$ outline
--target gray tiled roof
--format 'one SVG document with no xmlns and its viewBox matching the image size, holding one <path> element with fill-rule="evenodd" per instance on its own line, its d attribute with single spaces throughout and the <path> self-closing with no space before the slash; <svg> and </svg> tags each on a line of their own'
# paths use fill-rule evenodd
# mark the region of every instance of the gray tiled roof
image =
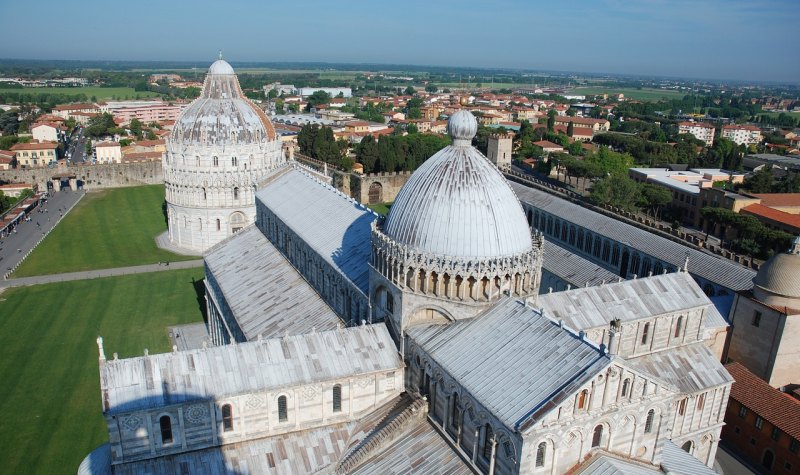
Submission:
<svg viewBox="0 0 800 475">
<path fill-rule="evenodd" d="M 229 395 L 291 386 L 401 368 L 403 364 L 385 325 L 375 324 L 322 332 L 186 351 L 107 361 L 100 366 L 101 385 L 107 412 L 112 413 L 164 406 L 191 400 L 223 397 Z"/>
<path fill-rule="evenodd" d="M 501 301 L 477 318 L 457 321 L 448 325 L 435 325 L 409 328 L 408 333 L 411 339 L 422 348 L 469 393 L 511 430 L 516 430 L 549 403 L 566 396 L 570 388 L 590 378 L 609 364 L 610 359 L 595 347 L 517 300 L 508 298 Z"/>
<path fill-rule="evenodd" d="M 605 452 L 598 452 L 594 456 L 575 472 L 575 475 L 663 475 L 663 472 L 658 467 L 631 460 L 622 459 L 617 455 L 612 455 Z"/>
<path fill-rule="evenodd" d="M 367 461 L 351 473 L 351 475 L 371 475 L 375 474 L 388 475 L 424 474 L 437 475 L 451 475 L 472 474 L 472 471 L 453 449 L 432 426 L 428 419 L 419 421 L 413 429 L 396 440 L 389 446 L 381 450 L 379 454 Z"/>
<path fill-rule="evenodd" d="M 736 291 L 752 288 L 752 280 L 755 275 L 754 271 L 726 259 L 708 254 L 670 240 L 615 219 L 606 216 L 550 194 L 513 182 L 509 182 L 521 201 L 555 216 L 557 216 L 617 242 L 626 244 L 648 255 L 681 268 L 688 250 L 689 254 L 689 272 L 699 277 Z"/>
<path fill-rule="evenodd" d="M 589 286 L 599 285 L 602 283 L 616 282 L 619 278 L 619 276 L 592 262 L 560 246 L 546 238 L 544 244 L 543 268 L 548 271 L 576 287 L 583 287 L 588 282 Z"/>
<path fill-rule="evenodd" d="M 371 233 L 370 224 L 378 215 L 330 186 L 318 181 L 299 169 L 292 169 L 274 179 L 257 193 L 257 199 L 267 206 L 308 245 L 333 266 L 338 269 L 364 293 L 368 293 L 368 265 L 371 249 Z"/>
<path fill-rule="evenodd" d="M 668 440 L 664 442 L 662 452 L 662 467 L 666 473 L 681 475 L 718 475 L 717 472 L 707 466 L 696 458 L 677 446 L 672 441 Z"/>
<path fill-rule="evenodd" d="M 617 317 L 624 322 L 647 318 L 680 310 L 713 305 L 689 274 L 682 272 L 675 272 L 667 274 L 592 287 L 576 289 L 566 292 L 558 292 L 537 296 L 536 306 L 544 309 L 547 315 L 558 320 L 562 319 L 574 328 L 586 329 L 604 326 Z"/>
<path fill-rule="evenodd" d="M 732 383 L 733 379 L 718 359 L 703 342 L 694 343 L 625 360 L 627 365 L 634 369 L 650 375 L 657 380 L 663 381 L 685 394 L 695 393 L 726 384 Z"/>
<path fill-rule="evenodd" d="M 206 266 L 219 286 L 239 326 L 248 340 L 256 339 L 260 334 L 267 338 L 289 334 L 308 333 L 313 327 L 318 331 L 335 329 L 342 322 L 336 314 L 285 258 L 263 235 L 258 228 L 252 226 L 232 236 L 224 245 L 214 247 L 205 257 Z"/>
</svg>

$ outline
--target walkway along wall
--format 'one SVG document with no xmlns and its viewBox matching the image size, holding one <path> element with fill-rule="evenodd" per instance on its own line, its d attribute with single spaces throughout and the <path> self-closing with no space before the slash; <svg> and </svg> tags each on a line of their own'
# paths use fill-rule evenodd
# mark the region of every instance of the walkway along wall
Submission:
<svg viewBox="0 0 800 475">
<path fill-rule="evenodd" d="M 162 161 L 149 161 L 114 164 L 103 164 L 48 168 L 14 169 L 0 171 L 0 181 L 15 183 L 32 183 L 37 185 L 40 190 L 46 190 L 47 182 L 58 176 L 65 177 L 74 176 L 82 187 L 87 190 L 96 189 L 146 185 L 163 183 Z"/>
</svg>

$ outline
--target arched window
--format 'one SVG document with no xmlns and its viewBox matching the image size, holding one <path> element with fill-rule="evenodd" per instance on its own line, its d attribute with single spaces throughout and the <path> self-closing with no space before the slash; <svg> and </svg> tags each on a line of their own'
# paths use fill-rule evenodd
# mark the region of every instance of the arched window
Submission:
<svg viewBox="0 0 800 475">
<path fill-rule="evenodd" d="M 679 316 L 677 320 L 677 321 L 674 333 L 674 337 L 680 337 L 682 325 L 683 323 L 683 316 Z"/>
<path fill-rule="evenodd" d="M 664 269 L 662 264 L 660 261 L 656 261 L 655 265 L 654 266 L 654 274 L 657 275 L 662 274 Z"/>
<path fill-rule="evenodd" d="M 341 385 L 337 384 L 333 386 L 333 412 L 341 412 L 342 408 L 341 400 L 341 396 L 342 390 Z"/>
<path fill-rule="evenodd" d="M 595 236 L 593 249 L 593 253 L 594 257 L 598 257 L 598 259 L 601 255 L 601 240 L 599 236 Z"/>
<path fill-rule="evenodd" d="M 231 159 L 231 163 L 233 167 L 235 167 L 239 164 L 238 163 L 237 157 L 232 157 Z"/>
<path fill-rule="evenodd" d="M 649 258 L 645 258 L 643 261 L 642 267 L 641 276 L 648 276 L 651 269 L 651 262 Z"/>
<path fill-rule="evenodd" d="M 588 396 L 588 390 L 584 390 L 579 393 L 577 403 L 577 408 L 580 409 L 585 409 L 586 407 Z"/>
<path fill-rule="evenodd" d="M 601 259 L 606 262 L 608 262 L 610 257 L 610 249 L 611 247 L 609 241 L 605 240 L 603 244 L 603 247 Z"/>
<path fill-rule="evenodd" d="M 216 228 L 218 231 L 221 230 L 221 223 L 220 219 L 216 219 Z"/>
<path fill-rule="evenodd" d="M 285 396 L 280 396 L 278 399 L 278 416 L 279 422 L 285 422 L 288 420 L 288 416 L 287 397 Z"/>
<path fill-rule="evenodd" d="M 542 442 L 538 445 L 537 450 L 535 464 L 536 467 L 543 467 L 545 464 L 545 459 L 547 443 L 546 442 Z"/>
<path fill-rule="evenodd" d="M 768 449 L 764 452 L 762 459 L 762 466 L 768 469 L 770 471 L 772 467 L 774 462 L 774 455 L 772 451 Z"/>
<path fill-rule="evenodd" d="M 640 262 L 640 257 L 638 254 L 634 254 L 631 261 L 630 272 L 634 274 L 641 275 L 640 272 L 639 268 Z"/>
<path fill-rule="evenodd" d="M 686 408 L 687 398 L 685 398 L 680 401 L 678 409 L 678 414 L 682 416 L 685 414 Z"/>
<path fill-rule="evenodd" d="M 386 295 L 386 308 L 387 312 L 392 313 L 393 313 L 394 309 L 394 305 L 393 298 L 392 294 L 387 291 L 385 295 Z"/>
<path fill-rule="evenodd" d="M 219 161 L 217 156 L 213 156 L 212 159 L 213 166 L 215 166 L 215 167 L 219 165 Z"/>
<path fill-rule="evenodd" d="M 684 443 L 681 448 L 686 452 L 691 454 L 692 453 L 693 445 L 692 441 L 688 441 Z"/>
<path fill-rule="evenodd" d="M 233 195 L 234 199 L 238 199 L 239 197 L 239 189 L 238 187 L 234 187 L 233 191 Z"/>
<path fill-rule="evenodd" d="M 586 235 L 584 250 L 587 254 L 591 254 L 593 239 L 593 235 L 587 232 Z"/>
<path fill-rule="evenodd" d="M 599 447 L 601 443 L 602 439 L 603 432 L 603 428 L 602 424 L 598 425 L 594 428 L 594 429 L 591 447 Z"/>
<path fill-rule="evenodd" d="M 698 410 L 702 410 L 704 407 L 705 398 L 705 394 L 702 394 L 698 396 L 697 400 L 697 404 L 696 406 Z"/>
<path fill-rule="evenodd" d="M 221 407 L 223 427 L 223 431 L 233 431 L 233 420 L 232 407 L 230 404 L 226 404 Z"/>
<path fill-rule="evenodd" d="M 203 199 L 206 200 L 207 200 L 207 192 L 206 188 L 202 188 L 203 195 Z"/>
<path fill-rule="evenodd" d="M 173 437 L 171 423 L 171 419 L 168 415 L 160 416 L 159 423 L 162 444 L 168 444 L 173 442 Z"/>
<path fill-rule="evenodd" d="M 615 245 L 612 252 L 611 259 L 611 265 L 615 266 L 619 263 L 620 249 L 618 245 Z"/>
<path fill-rule="evenodd" d="M 456 429 L 458 428 L 459 424 L 459 398 L 457 393 L 453 393 L 452 401 L 450 422 L 452 427 Z"/>
<path fill-rule="evenodd" d="M 576 241 L 576 230 L 575 226 L 570 226 L 569 233 L 569 244 L 574 246 Z"/>
<path fill-rule="evenodd" d="M 578 231 L 576 247 L 579 249 L 582 249 L 584 242 L 584 232 L 582 228 L 581 227 Z"/>
<path fill-rule="evenodd" d="M 646 344 L 648 340 L 649 336 L 650 327 L 650 323 L 645 323 L 642 333 L 641 342 L 642 344 Z"/>
<path fill-rule="evenodd" d="M 627 378 L 623 381 L 621 397 L 629 397 L 630 393 L 630 380 L 631 379 Z"/>
<path fill-rule="evenodd" d="M 483 450 L 482 454 L 484 459 L 488 461 L 491 458 L 492 446 L 493 431 L 489 423 L 485 424 L 483 443 Z"/>
<path fill-rule="evenodd" d="M 652 409 L 648 411 L 644 430 L 645 433 L 651 433 L 654 420 L 655 413 L 656 412 Z"/>
</svg>

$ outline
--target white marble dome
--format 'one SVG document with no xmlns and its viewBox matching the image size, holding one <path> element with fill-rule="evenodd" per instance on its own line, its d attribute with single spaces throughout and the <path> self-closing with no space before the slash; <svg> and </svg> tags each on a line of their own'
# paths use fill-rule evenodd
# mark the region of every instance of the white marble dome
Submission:
<svg viewBox="0 0 800 475">
<path fill-rule="evenodd" d="M 177 120 L 170 137 L 174 142 L 185 144 L 218 145 L 253 143 L 277 139 L 274 126 L 264 112 L 245 97 L 241 90 L 238 79 L 229 63 L 221 59 L 214 62 L 208 70 L 201 95 L 186 108 Z"/>
<path fill-rule="evenodd" d="M 477 130 L 477 123 L 473 115 L 465 110 L 452 115 L 448 123 L 448 130 L 453 138 L 453 145 L 446 147 L 427 160 L 410 178 L 398 195 L 383 226 L 383 233 L 395 241 L 420 251 L 440 255 L 464 258 L 487 258 L 519 255 L 532 249 L 531 232 L 519 201 L 501 173 L 490 161 L 470 144 Z"/>
</svg>

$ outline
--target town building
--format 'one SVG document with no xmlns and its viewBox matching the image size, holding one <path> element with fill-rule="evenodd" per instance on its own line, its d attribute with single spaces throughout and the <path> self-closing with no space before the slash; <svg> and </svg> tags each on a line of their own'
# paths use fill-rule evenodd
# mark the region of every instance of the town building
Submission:
<svg viewBox="0 0 800 475">
<path fill-rule="evenodd" d="M 145 124 L 156 122 L 172 120 L 176 120 L 184 108 L 184 104 L 176 104 L 166 103 L 159 100 L 145 100 L 141 101 L 112 101 L 101 104 L 100 111 L 112 114 L 122 125 L 129 124 L 131 120 L 136 119 Z"/>
<path fill-rule="evenodd" d="M 728 209 L 734 212 L 754 217 L 767 227 L 795 235 L 800 234 L 800 193 L 770 193 L 766 194 L 746 193 L 738 193 L 717 188 L 700 188 L 698 207 L 700 209 L 707 207 Z M 726 229 L 718 223 L 712 223 L 697 213 L 696 225 L 716 236 L 720 236 L 728 240 L 737 238 L 736 230 L 730 227 Z"/>
<path fill-rule="evenodd" d="M 447 127 L 453 143 L 425 161 L 404 185 L 385 219 L 316 178 L 314 173 L 293 161 L 280 164 L 263 180 L 255 197 L 256 223 L 228 237 L 205 254 L 207 308 L 214 347 L 122 359 L 106 359 L 102 338 L 98 343 L 103 414 L 109 430 L 109 442 L 85 458 L 78 473 L 248 472 L 253 473 L 449 473 L 453 474 L 610 473 L 609 467 L 635 467 L 640 475 L 670 474 L 710 475 L 732 380 L 710 347 L 727 325 L 690 274 L 683 271 L 538 296 L 544 248 L 543 234 L 531 228 L 516 193 L 496 167 L 470 144 L 477 131 L 476 117 L 465 111 L 452 114 Z M 233 71 L 215 62 L 206 83 Z"/>
<path fill-rule="evenodd" d="M 323 92 L 327 93 L 330 97 L 334 98 L 340 96 L 346 98 L 352 97 L 352 89 L 349 87 L 302 87 L 297 89 L 297 93 L 304 98 L 312 95 L 316 92 Z"/>
<path fill-rule="evenodd" d="M 555 119 L 555 125 L 562 125 L 567 128 L 571 122 L 574 128 L 590 128 L 595 134 L 599 132 L 607 132 L 610 128 L 610 122 L 606 119 L 596 119 L 584 117 L 556 116 Z"/>
<path fill-rule="evenodd" d="M 10 150 L 0 150 L 0 170 L 8 170 L 14 168 L 16 164 L 15 157 L 15 152 Z"/>
<path fill-rule="evenodd" d="M 268 176 L 268 172 L 284 162 L 281 143 L 272 124 L 263 111 L 247 99 L 242 92 L 233 69 L 228 63 L 221 59 L 212 64 L 205 79 L 201 96 L 191 103 L 178 118 L 167 140 L 163 163 L 166 197 L 169 240 L 173 245 L 195 252 L 203 252 L 223 239 L 253 223 L 255 219 L 255 193 L 260 182 Z"/>
<path fill-rule="evenodd" d="M 45 166 L 57 160 L 57 154 L 58 142 L 31 142 L 29 143 L 18 143 L 12 146 L 10 150 L 15 153 L 15 160 L 18 167 L 25 168 L 32 168 Z"/>
<path fill-rule="evenodd" d="M 800 237 L 796 237 L 790 250 L 775 255 L 762 265 L 754 279 L 752 288 L 736 292 L 730 314 L 731 334 L 725 360 L 738 362 L 774 388 L 800 383 L 800 283 L 797 277 L 800 273 Z"/>
<path fill-rule="evenodd" d="M 53 107 L 52 114 L 60 117 L 66 120 L 73 117 L 73 114 L 77 113 L 96 114 L 100 112 L 98 105 L 91 103 L 73 103 L 71 104 L 61 104 Z"/>
<path fill-rule="evenodd" d="M 3 195 L 17 198 L 21 196 L 22 192 L 27 189 L 28 190 L 33 190 L 35 185 L 24 183 L 18 183 L 16 184 L 8 184 L 0 185 L 0 191 Z"/>
<path fill-rule="evenodd" d="M 756 126 L 750 125 L 733 124 L 721 126 L 721 137 L 728 139 L 734 142 L 738 145 L 748 145 L 760 143 L 763 139 L 760 128 Z"/>
<path fill-rule="evenodd" d="M 487 157 L 498 169 L 506 171 L 511 169 L 511 162 L 513 150 L 513 135 L 509 134 L 493 134 L 489 136 L 487 146 Z"/>
<path fill-rule="evenodd" d="M 714 135 L 716 130 L 714 126 L 704 123 L 696 122 L 682 122 L 678 124 L 679 128 L 679 134 L 692 134 L 695 138 L 704 142 L 708 146 L 713 145 Z"/>
<path fill-rule="evenodd" d="M 119 142 L 111 141 L 105 141 L 103 142 L 99 142 L 94 145 L 95 151 L 95 157 L 98 163 L 102 164 L 117 163 L 122 163 L 122 154 Z"/>
<path fill-rule="evenodd" d="M 565 151 L 562 146 L 546 140 L 540 140 L 542 141 L 533 142 L 533 146 L 534 145 L 541 147 L 546 154 L 553 153 L 560 153 Z"/>
<path fill-rule="evenodd" d="M 722 431 L 723 442 L 728 448 L 763 473 L 784 474 L 796 474 L 800 465 L 800 401 L 784 393 L 761 380 L 744 366 L 738 363 L 729 363 L 725 367 L 735 379 L 724 417 L 725 425 Z"/>
<path fill-rule="evenodd" d="M 64 138 L 64 128 L 61 124 L 53 122 L 37 122 L 31 126 L 32 139 L 41 142 L 57 142 Z"/>
</svg>

